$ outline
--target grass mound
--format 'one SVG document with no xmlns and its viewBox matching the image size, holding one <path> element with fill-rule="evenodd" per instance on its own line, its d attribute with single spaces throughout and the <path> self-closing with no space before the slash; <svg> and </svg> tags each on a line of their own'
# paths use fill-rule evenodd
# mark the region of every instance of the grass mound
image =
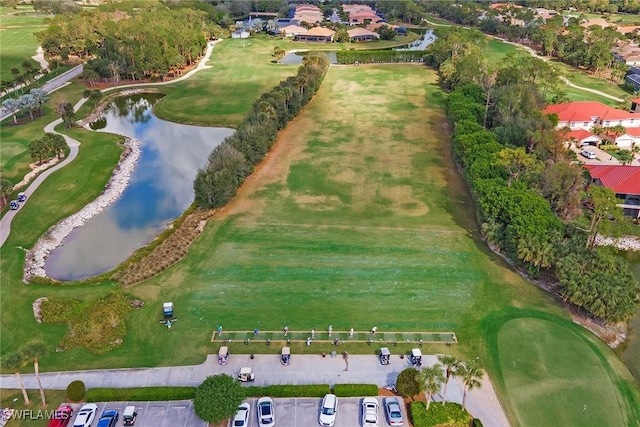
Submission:
<svg viewBox="0 0 640 427">
<path fill-rule="evenodd" d="M 53 299 L 43 302 L 42 307 L 43 323 L 69 323 L 69 331 L 58 346 L 59 350 L 66 350 L 79 346 L 85 347 L 93 353 L 99 354 L 107 352 L 120 346 L 126 333 L 125 317 L 132 309 L 126 296 L 120 290 L 114 290 L 104 296 L 89 302 L 82 302 L 72 299 L 65 298 Z"/>
</svg>

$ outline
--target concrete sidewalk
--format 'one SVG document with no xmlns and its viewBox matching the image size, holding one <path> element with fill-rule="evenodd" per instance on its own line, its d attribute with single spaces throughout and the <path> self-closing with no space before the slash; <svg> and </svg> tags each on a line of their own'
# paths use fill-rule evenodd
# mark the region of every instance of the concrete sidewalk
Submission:
<svg viewBox="0 0 640 427">
<path fill-rule="evenodd" d="M 218 365 L 217 355 L 209 355 L 203 364 L 187 366 L 58 372 L 44 373 L 40 375 L 43 387 L 47 389 L 65 389 L 72 380 L 82 380 L 88 388 L 103 387 L 114 387 L 118 388 L 152 386 L 198 386 L 207 376 L 225 373 L 235 377 L 240 368 L 246 366 L 251 367 L 256 377 L 255 385 L 282 384 L 318 384 L 361 383 L 376 384 L 381 387 L 395 382 L 398 374 L 404 369 L 411 366 L 407 358 L 402 359 L 397 355 L 392 355 L 391 364 L 383 366 L 375 355 L 350 355 L 348 371 L 338 348 L 336 357 L 315 355 L 292 355 L 291 366 L 281 366 L 279 355 L 256 355 L 254 359 L 247 355 L 231 355 L 228 365 Z M 467 401 L 467 408 L 474 417 L 480 418 L 485 426 L 507 427 L 509 424 L 489 379 L 485 374 L 481 388 L 468 392 Z M 452 379 L 447 390 L 447 401 L 462 403 L 463 391 L 462 382 L 458 379 Z M 15 375 L 1 375 L 0 380 L 0 389 L 17 389 L 19 386 Z M 25 386 L 30 389 L 37 389 L 37 383 L 33 374 L 22 375 Z M 423 355 L 423 366 L 437 363 L 437 357 Z M 441 400 L 443 396 L 437 395 L 433 400 Z"/>
</svg>

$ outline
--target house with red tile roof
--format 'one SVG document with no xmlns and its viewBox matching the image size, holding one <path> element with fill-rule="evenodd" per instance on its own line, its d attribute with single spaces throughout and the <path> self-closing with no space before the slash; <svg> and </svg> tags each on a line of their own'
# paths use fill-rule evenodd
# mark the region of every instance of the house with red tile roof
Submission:
<svg viewBox="0 0 640 427">
<path fill-rule="evenodd" d="M 632 102 L 632 111 L 627 111 L 610 107 L 599 102 L 591 101 L 585 101 L 583 102 L 573 102 L 550 105 L 545 108 L 543 112 L 546 114 L 555 114 L 558 118 L 557 129 L 568 128 L 571 130 L 585 130 L 589 131 L 595 126 L 606 128 L 614 127 L 619 125 L 624 127 L 628 131 L 631 129 L 640 128 L 640 108 L 634 107 Z M 609 136 L 613 143 L 623 148 L 630 148 L 634 144 L 640 144 L 640 140 L 628 133 L 617 137 Z"/>
<path fill-rule="evenodd" d="M 586 145 L 597 145 L 600 143 L 601 139 L 597 136 L 586 130 L 582 129 L 577 129 L 569 132 L 566 135 L 567 140 L 570 141 L 575 142 L 578 147 Z"/>
<path fill-rule="evenodd" d="M 587 164 L 583 166 L 588 170 L 591 177 L 591 184 L 605 187 L 614 191 L 621 202 L 618 206 L 623 207 L 625 215 L 629 215 L 640 219 L 640 166 L 618 165 L 601 165 Z"/>
</svg>

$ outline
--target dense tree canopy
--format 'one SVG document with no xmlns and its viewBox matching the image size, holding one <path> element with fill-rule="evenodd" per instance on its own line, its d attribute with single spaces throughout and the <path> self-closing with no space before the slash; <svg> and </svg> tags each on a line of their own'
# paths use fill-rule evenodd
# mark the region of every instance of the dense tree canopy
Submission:
<svg viewBox="0 0 640 427">
<path fill-rule="evenodd" d="M 245 395 L 240 383 L 234 380 L 231 376 L 224 374 L 207 377 L 204 381 L 196 390 L 194 401 L 194 410 L 197 416 L 203 420 L 212 423 L 218 423 L 233 416 L 237 409 L 244 399 Z"/>
</svg>

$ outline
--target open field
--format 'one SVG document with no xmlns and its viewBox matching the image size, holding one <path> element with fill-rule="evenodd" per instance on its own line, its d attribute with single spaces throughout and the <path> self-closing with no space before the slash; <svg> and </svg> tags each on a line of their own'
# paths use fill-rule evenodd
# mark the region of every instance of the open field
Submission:
<svg viewBox="0 0 640 427">
<path fill-rule="evenodd" d="M 226 39 L 216 44 L 209 63 L 213 68 L 201 71 L 186 81 L 160 88 L 167 96 L 154 107 L 154 113 L 162 119 L 184 123 L 213 126 L 235 127 L 242 121 L 255 100 L 263 93 L 275 86 L 282 80 L 295 74 L 299 66 L 273 63 L 273 51 L 275 46 L 288 50 L 306 51 L 351 49 L 382 48 L 400 44 L 397 42 L 384 41 L 373 43 L 336 43 L 328 44 L 300 43 L 261 35 L 247 39 Z M 409 37 L 399 37 L 402 43 L 409 43 L 419 37 L 412 33 Z"/>
<path fill-rule="evenodd" d="M 11 73 L 11 68 L 18 68 L 22 74 L 24 70 L 21 65 L 25 61 L 30 61 L 35 69 L 39 69 L 40 65 L 31 59 L 31 56 L 35 55 L 38 44 L 33 33 L 47 28 L 43 23 L 43 17 L 26 16 L 21 13 L 28 11 L 34 12 L 32 7 L 22 7 L 17 10 L 3 7 L 0 11 L 1 24 L 0 27 L 0 34 L 2 38 L 2 42 L 0 46 L 0 80 L 7 81 L 11 81 L 14 77 Z"/>
</svg>

